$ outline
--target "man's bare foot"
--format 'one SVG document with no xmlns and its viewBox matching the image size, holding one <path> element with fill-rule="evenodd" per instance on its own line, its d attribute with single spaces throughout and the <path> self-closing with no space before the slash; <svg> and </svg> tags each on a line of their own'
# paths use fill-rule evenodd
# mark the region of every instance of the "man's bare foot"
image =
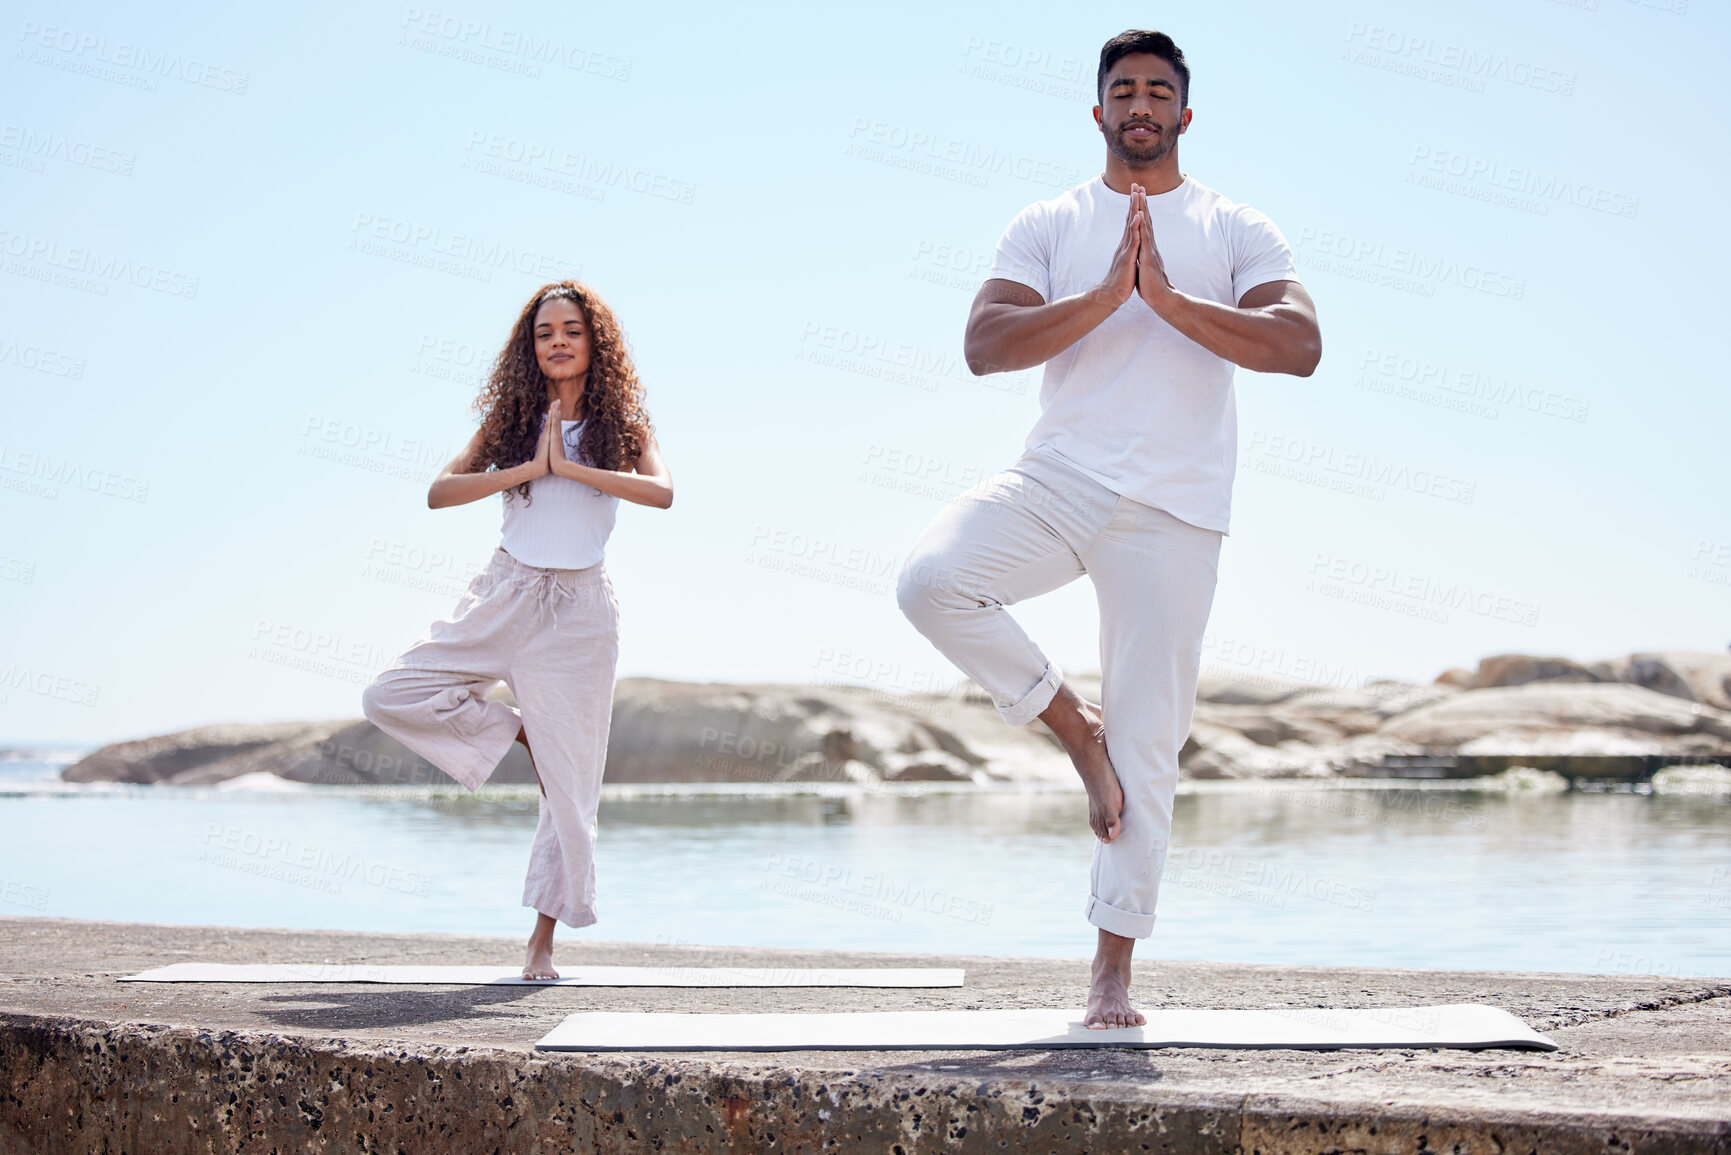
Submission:
<svg viewBox="0 0 1731 1155">
<path fill-rule="evenodd" d="M 525 728 L 521 725 L 517 741 L 523 745 L 530 758 L 532 770 L 535 774 L 540 792 L 544 798 L 546 792 L 539 775 L 538 769 L 535 764 L 532 748 L 530 747 Z"/>
<path fill-rule="evenodd" d="M 1100 841 L 1109 843 L 1120 834 L 1123 796 L 1118 777 L 1107 754 L 1100 708 L 1084 700 L 1064 683 L 1044 712 L 1039 715 L 1069 755 L 1082 780 L 1089 799 L 1089 825 Z"/>
<path fill-rule="evenodd" d="M 528 940 L 526 960 L 521 976 L 526 980 L 552 980 L 560 977 L 552 963 L 552 951 L 556 919 L 538 913 L 535 926 Z"/>
<path fill-rule="evenodd" d="M 1097 952 L 1092 967 L 1092 977 L 1084 1022 L 1089 1029 L 1107 1029 L 1145 1025 L 1146 1018 L 1130 1005 L 1128 989 L 1131 977 L 1131 958 L 1135 940 L 1099 930 Z"/>
</svg>

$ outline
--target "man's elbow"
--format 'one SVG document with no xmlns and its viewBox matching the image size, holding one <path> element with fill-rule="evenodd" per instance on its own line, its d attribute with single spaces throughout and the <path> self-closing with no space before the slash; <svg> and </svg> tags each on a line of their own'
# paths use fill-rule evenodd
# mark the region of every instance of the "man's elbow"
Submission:
<svg viewBox="0 0 1731 1155">
<path fill-rule="evenodd" d="M 1019 367 L 1005 362 L 990 351 L 964 344 L 964 361 L 973 376 L 982 376 L 1010 371 Z"/>
<path fill-rule="evenodd" d="M 982 350 L 970 331 L 964 335 L 963 346 L 963 359 L 969 370 L 974 376 L 984 376 L 989 370 L 988 362 Z"/>
<path fill-rule="evenodd" d="M 1313 375 L 1320 362 L 1322 351 L 1319 333 L 1313 331 L 1305 334 L 1293 345 L 1288 348 L 1283 363 L 1276 371 L 1300 377 L 1309 377 Z"/>
<path fill-rule="evenodd" d="M 964 333 L 963 342 L 963 359 L 969 370 L 974 376 L 982 376 L 1006 370 L 997 351 L 978 333 L 975 325 L 970 324 Z"/>
</svg>

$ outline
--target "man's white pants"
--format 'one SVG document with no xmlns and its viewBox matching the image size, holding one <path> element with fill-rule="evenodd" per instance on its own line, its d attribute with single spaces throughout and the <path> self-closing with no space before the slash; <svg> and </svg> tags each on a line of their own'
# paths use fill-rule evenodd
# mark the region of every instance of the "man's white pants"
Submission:
<svg viewBox="0 0 1731 1155">
<path fill-rule="evenodd" d="M 1107 749 L 1123 790 L 1122 833 L 1111 843 L 1096 842 L 1086 917 L 1094 926 L 1128 938 L 1152 934 L 1159 883 L 1169 843 L 1179 758 L 1192 719 L 1203 638 L 1215 587 L 1222 533 L 1194 526 L 1158 508 L 1122 497 L 1058 459 L 1030 451 L 1018 463 L 952 501 L 919 538 L 898 579 L 898 601 L 905 615 L 945 656 L 985 690 L 1011 724 L 1030 723 L 1051 703 L 1062 676 L 1004 608 L 1086 576 L 1091 577 L 1099 604 L 1102 711 Z"/>
</svg>

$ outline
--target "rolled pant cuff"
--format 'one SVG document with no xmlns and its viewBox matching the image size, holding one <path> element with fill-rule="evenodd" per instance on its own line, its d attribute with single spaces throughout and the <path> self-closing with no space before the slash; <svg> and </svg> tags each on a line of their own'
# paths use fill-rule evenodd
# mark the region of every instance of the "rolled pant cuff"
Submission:
<svg viewBox="0 0 1731 1155">
<path fill-rule="evenodd" d="M 1054 663 L 1048 663 L 1038 683 L 1019 700 L 1007 707 L 999 705 L 1000 712 L 1005 721 L 1013 725 L 1025 725 L 1036 719 L 1050 704 L 1062 684 L 1062 673 Z"/>
<path fill-rule="evenodd" d="M 1152 933 L 1156 917 L 1152 914 L 1137 914 L 1114 907 L 1091 895 L 1085 907 L 1085 916 L 1090 923 L 1100 929 L 1126 938 L 1148 938 Z"/>
</svg>

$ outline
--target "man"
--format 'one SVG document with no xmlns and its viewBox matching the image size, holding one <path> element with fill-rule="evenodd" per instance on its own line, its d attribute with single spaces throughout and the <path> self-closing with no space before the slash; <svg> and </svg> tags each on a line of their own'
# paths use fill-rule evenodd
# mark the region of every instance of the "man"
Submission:
<svg viewBox="0 0 1731 1155">
<path fill-rule="evenodd" d="M 1086 917 L 1098 930 L 1085 1022 L 1094 1029 L 1142 1025 L 1128 995 L 1134 942 L 1152 933 L 1159 880 L 1167 853 L 1180 749 L 1188 734 L 1221 540 L 1227 531 L 1236 449 L 1233 367 L 1308 377 L 1320 359 L 1320 336 L 1311 299 L 1295 278 L 1289 247 L 1270 219 L 1203 186 L 1180 171 L 1176 144 L 1191 122 L 1188 65 L 1170 37 L 1158 32 L 1127 30 L 1102 48 L 1093 117 L 1108 150 L 1104 176 L 1023 210 L 1007 228 L 968 318 L 963 351 L 976 375 L 1045 365 L 1041 410 L 1018 463 L 950 504 L 924 532 L 899 577 L 898 601 L 910 621 L 989 694 L 1011 724 L 1043 720 L 1067 751 L 1086 786 L 1095 847 Z M 1101 704 L 1084 701 L 1009 616 L 1004 607 L 1063 585 L 1086 573 L 1096 587 L 1101 619 Z"/>
</svg>

